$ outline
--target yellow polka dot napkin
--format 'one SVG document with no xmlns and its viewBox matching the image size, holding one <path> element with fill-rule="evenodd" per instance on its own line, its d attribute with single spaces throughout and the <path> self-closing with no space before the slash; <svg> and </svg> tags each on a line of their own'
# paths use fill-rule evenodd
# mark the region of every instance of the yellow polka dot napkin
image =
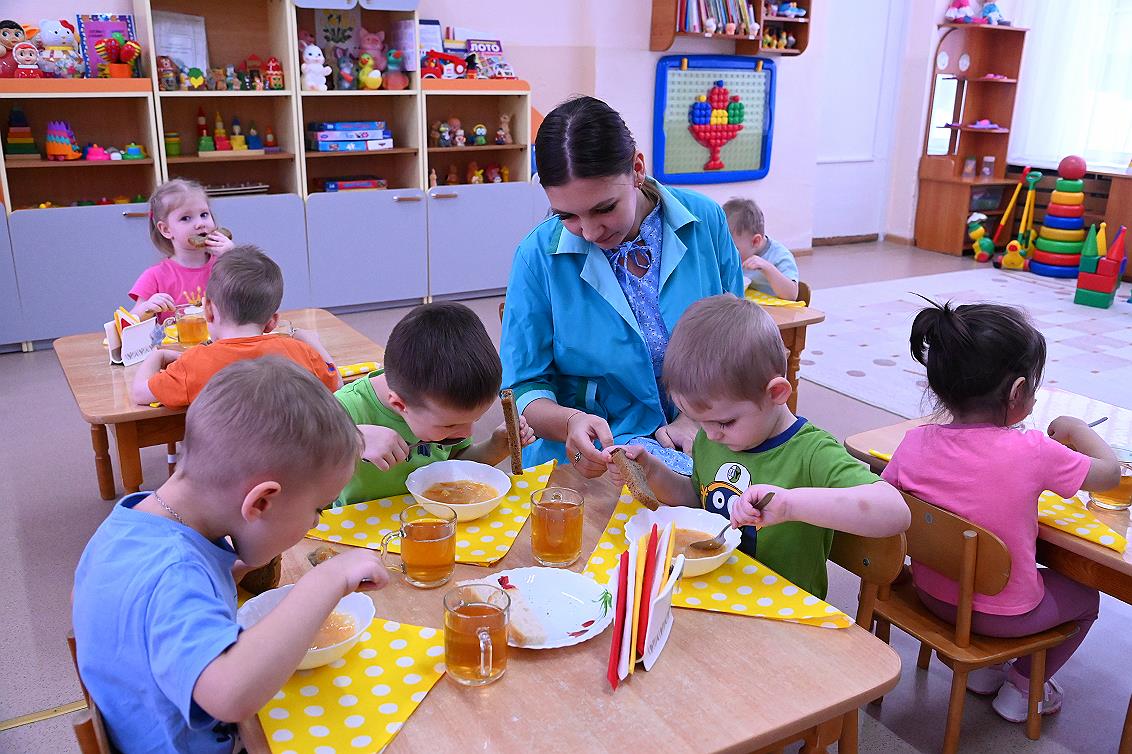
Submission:
<svg viewBox="0 0 1132 754">
<path fill-rule="evenodd" d="M 524 471 L 522 475 L 512 477 L 512 487 L 499 506 L 489 515 L 477 520 L 457 523 L 456 560 L 461 563 L 492 566 L 507 554 L 530 514 L 530 493 L 545 487 L 554 466 L 554 461 Z M 345 545 L 362 546 L 378 550 L 382 536 L 399 528 L 397 516 L 415 501 L 411 494 L 328 509 L 317 526 L 308 532 L 308 537 Z M 400 552 L 399 541 L 390 546 L 390 552 Z"/>
<path fill-rule="evenodd" d="M 1038 510 L 1039 522 L 1073 535 L 1123 553 L 1127 546 L 1126 538 L 1100 521 L 1087 509 L 1082 501 L 1076 497 L 1065 499 L 1049 491 L 1044 491 L 1039 499 Z"/>
<path fill-rule="evenodd" d="M 344 657 L 320 668 L 297 671 L 259 713 L 259 718 L 273 754 L 305 752 L 375 752 L 385 748 L 443 673 L 444 635 L 442 630 L 397 623 L 378 618 L 372 623 L 356 646 Z"/>
<path fill-rule="evenodd" d="M 748 288 L 745 293 L 745 298 L 764 306 L 805 307 L 804 301 L 791 301 L 773 296 L 753 288 Z"/>
<path fill-rule="evenodd" d="M 830 628 L 847 628 L 854 622 L 843 612 L 801 589 L 763 564 L 736 550 L 722 566 L 707 574 L 681 579 L 674 589 L 672 602 L 673 606 L 758 617 Z M 621 551 L 628 549 L 623 527 L 630 518 L 644 508 L 624 490 L 620 500 L 584 571 L 591 578 L 608 581 L 616 571 Z"/>
</svg>

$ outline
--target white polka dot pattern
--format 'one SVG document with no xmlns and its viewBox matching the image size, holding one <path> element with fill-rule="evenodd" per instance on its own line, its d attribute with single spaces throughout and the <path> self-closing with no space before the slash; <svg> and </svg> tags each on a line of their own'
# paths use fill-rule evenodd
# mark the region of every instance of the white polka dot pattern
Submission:
<svg viewBox="0 0 1132 754">
<path fill-rule="evenodd" d="M 273 752 L 294 751 L 332 752 L 379 751 L 389 743 L 443 673 L 443 665 L 435 662 L 435 657 L 443 654 L 443 631 L 387 621 L 380 624 L 381 631 L 371 631 L 344 659 L 343 665 L 296 672 L 258 715 Z M 351 693 L 341 693 L 348 686 Z"/>
<path fill-rule="evenodd" d="M 514 543 L 530 512 L 529 496 L 532 491 L 544 488 L 554 467 L 553 461 L 524 471 L 522 475 L 512 477 L 512 489 L 497 508 L 489 515 L 474 521 L 457 523 L 456 562 L 481 565 L 492 565 L 500 561 Z M 404 508 L 415 503 L 410 494 L 330 509 L 315 528 L 308 532 L 307 537 L 336 543 L 378 549 L 383 535 L 398 528 L 397 517 Z M 390 552 L 400 552 L 399 541 L 390 546 Z"/>
<path fill-rule="evenodd" d="M 828 628 L 846 628 L 853 624 L 849 616 L 801 589 L 767 567 L 736 550 L 725 564 L 710 573 L 679 581 L 674 589 L 672 602 L 673 606 L 781 620 Z M 616 572 L 620 554 L 628 546 L 618 524 L 643 509 L 640 504 L 623 494 L 606 529 L 584 571 L 599 581 L 605 581 Z"/>
<path fill-rule="evenodd" d="M 1049 491 L 1044 491 L 1038 500 L 1038 516 L 1039 522 L 1073 535 L 1123 553 L 1127 546 L 1127 539 L 1100 521 L 1086 508 L 1084 503 L 1077 497 L 1065 499 Z"/>
</svg>

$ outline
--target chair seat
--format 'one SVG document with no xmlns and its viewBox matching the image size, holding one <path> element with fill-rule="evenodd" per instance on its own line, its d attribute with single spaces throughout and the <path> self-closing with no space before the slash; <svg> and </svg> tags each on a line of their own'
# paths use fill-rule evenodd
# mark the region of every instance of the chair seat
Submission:
<svg viewBox="0 0 1132 754">
<path fill-rule="evenodd" d="M 1079 630 L 1075 622 L 1069 622 L 1043 632 L 1021 637 L 995 638 L 972 633 L 969 647 L 959 647 L 954 641 L 955 628 L 929 611 L 922 603 L 912 583 L 908 582 L 893 584 L 889 599 L 877 601 L 875 611 L 876 617 L 890 623 L 932 647 L 940 654 L 962 664 L 979 667 L 1004 662 L 1013 658 L 1027 656 L 1037 651 L 1052 648 L 1074 635 Z"/>
</svg>

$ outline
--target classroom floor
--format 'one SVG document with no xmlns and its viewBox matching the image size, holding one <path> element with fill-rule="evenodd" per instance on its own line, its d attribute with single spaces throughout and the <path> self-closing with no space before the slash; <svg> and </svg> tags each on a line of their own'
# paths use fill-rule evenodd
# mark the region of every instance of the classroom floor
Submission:
<svg viewBox="0 0 1132 754">
<path fill-rule="evenodd" d="M 0 657 L 0 721 L 65 705 L 81 698 L 64 637 L 70 626 L 69 598 L 74 568 L 87 540 L 112 505 L 98 498 L 88 430 L 80 418 L 52 350 L 32 353 L 0 355 L 0 414 L 8 431 L 0 433 L 0 484 L 5 491 L 0 513 L 0 605 L 4 605 L 4 645 Z M 1130 690 L 1127 673 L 1132 640 L 1124 627 L 1132 624 L 1132 606 L 1104 597 L 1100 619 L 1080 651 L 1058 675 L 1067 697 L 1062 713 L 1045 719 L 1041 741 L 1026 740 L 1022 726 L 1004 722 L 991 710 L 989 700 L 967 695 L 962 740 L 963 750 L 1011 752 L 1115 751 Z M 928 672 L 915 669 L 916 644 L 895 629 L 892 641 L 904 664 L 902 680 L 880 708 L 868 707 L 861 722 L 861 752 L 936 752 L 942 738 L 951 673 L 935 660 Z M 821 308 L 821 289 L 876 280 L 911 277 L 973 268 L 974 262 L 878 241 L 872 244 L 821 248 L 797 261 L 803 278 L 814 288 L 814 306 Z M 800 413 L 841 439 L 854 432 L 899 421 L 899 417 L 803 380 L 799 398 Z M 77 752 L 66 715 L 0 732 L 0 752 Z M 344 315 L 343 319 L 370 338 L 383 343 L 404 308 Z M 855 611 L 856 582 L 832 567 L 830 601 L 849 612 Z M 166 477 L 163 447 L 142 452 L 146 482 L 155 485 Z M 484 321 L 493 337 L 499 338 L 498 297 L 468 302 Z M 486 432 L 501 421 L 496 408 L 477 427 Z"/>
</svg>

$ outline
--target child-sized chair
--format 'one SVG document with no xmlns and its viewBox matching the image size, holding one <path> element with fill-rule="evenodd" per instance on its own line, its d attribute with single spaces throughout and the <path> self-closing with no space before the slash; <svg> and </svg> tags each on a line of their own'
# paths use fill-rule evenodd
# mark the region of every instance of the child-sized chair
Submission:
<svg viewBox="0 0 1132 754">
<path fill-rule="evenodd" d="M 104 724 L 96 705 L 91 698 L 79 673 L 77 661 L 77 646 L 73 631 L 68 631 L 67 639 L 76 672 L 87 708 L 74 713 L 72 724 L 81 754 L 111 754 L 112 750 L 110 746 Z"/>
<path fill-rule="evenodd" d="M 1005 587 L 1010 577 L 1011 559 L 1005 545 L 996 535 L 961 517 L 905 493 L 905 499 L 911 510 L 911 524 L 905 535 L 909 557 L 959 583 L 959 601 L 955 626 L 938 618 L 921 604 L 910 578 L 894 584 L 889 596 L 881 595 L 876 604 L 876 635 L 888 643 L 890 625 L 894 625 L 921 641 L 917 665 L 922 669 L 927 669 L 933 651 L 953 672 L 948 714 L 942 750 L 947 754 L 957 751 L 968 674 L 972 671 L 1024 656 L 1032 657 L 1026 736 L 1033 740 L 1040 738 L 1041 725 L 1038 704 L 1043 695 L 1046 651 L 1074 635 L 1078 629 L 1075 623 L 1071 622 L 1037 634 L 1014 638 L 994 638 L 971 634 L 973 594 L 996 595 Z"/>
</svg>

